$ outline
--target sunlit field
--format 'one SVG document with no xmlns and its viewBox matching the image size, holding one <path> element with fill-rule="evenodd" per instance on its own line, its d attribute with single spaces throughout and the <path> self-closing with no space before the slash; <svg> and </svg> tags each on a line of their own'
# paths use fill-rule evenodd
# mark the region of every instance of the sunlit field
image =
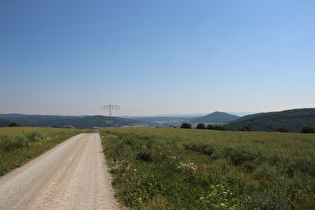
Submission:
<svg viewBox="0 0 315 210">
<path fill-rule="evenodd" d="M 101 136 L 105 155 L 111 172 L 114 178 L 113 183 L 118 200 L 126 207 L 142 209 L 253 209 L 315 209 L 314 199 L 315 183 L 314 179 L 315 173 L 315 134 L 309 134 L 258 132 L 240 132 L 185 129 L 130 128 L 129 128 L 101 129 Z"/>
<path fill-rule="evenodd" d="M 54 128 L 48 128 L 26 127 L 13 127 L 9 128 L 0 128 L 0 176 L 1 176 L 9 172 L 9 171 L 22 165 L 31 159 L 39 155 L 65 140 L 77 134 L 85 132 L 92 132 L 93 130 L 64 129 Z"/>
</svg>

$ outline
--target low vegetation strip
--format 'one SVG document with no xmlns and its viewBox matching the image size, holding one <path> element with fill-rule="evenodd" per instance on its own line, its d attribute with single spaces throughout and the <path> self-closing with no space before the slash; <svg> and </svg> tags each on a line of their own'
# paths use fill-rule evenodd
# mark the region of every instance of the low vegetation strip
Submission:
<svg viewBox="0 0 315 210">
<path fill-rule="evenodd" d="M 14 127 L 10 128 L 0 128 L 0 176 L 4 175 L 13 169 L 18 167 L 22 165 L 31 159 L 38 156 L 44 152 L 50 149 L 56 145 L 71 137 L 80 133 L 87 132 L 92 132 L 93 130 L 62 129 L 52 128 L 21 127 L 20 127 Z"/>
<path fill-rule="evenodd" d="M 174 129 L 138 128 L 101 129 L 101 135 L 104 151 L 108 165 L 113 176 L 113 185 L 116 190 L 116 196 L 124 206 L 137 209 L 315 209 L 315 164 L 315 135 L 296 134 L 290 133 L 244 132 Z"/>
</svg>

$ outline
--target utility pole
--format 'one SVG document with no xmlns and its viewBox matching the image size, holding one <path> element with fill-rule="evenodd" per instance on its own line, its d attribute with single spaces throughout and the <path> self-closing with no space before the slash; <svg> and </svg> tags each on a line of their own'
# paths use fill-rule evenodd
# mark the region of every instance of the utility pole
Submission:
<svg viewBox="0 0 315 210">
<path fill-rule="evenodd" d="M 109 110 L 109 120 L 108 122 L 111 128 L 112 118 L 112 110 L 118 110 L 121 108 L 117 105 L 103 105 L 101 108 L 101 110 Z"/>
</svg>

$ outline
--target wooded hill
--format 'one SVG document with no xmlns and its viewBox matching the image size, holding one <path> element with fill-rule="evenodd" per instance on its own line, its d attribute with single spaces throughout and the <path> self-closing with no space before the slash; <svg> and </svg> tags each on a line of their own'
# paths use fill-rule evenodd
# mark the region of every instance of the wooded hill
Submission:
<svg viewBox="0 0 315 210">
<path fill-rule="evenodd" d="M 295 109 L 278 112 L 260 113 L 262 114 L 249 115 L 242 117 L 237 120 L 228 123 L 224 125 L 228 130 L 237 130 L 244 127 L 249 127 L 253 131 L 276 131 L 277 128 L 281 127 L 289 130 L 289 132 L 301 132 L 302 128 L 307 126 L 311 127 L 315 127 L 315 108 L 308 108 L 304 109 Z"/>
<path fill-rule="evenodd" d="M 215 112 L 205 116 L 193 119 L 176 117 L 155 117 L 138 120 L 142 118 L 134 119 L 130 119 L 117 117 L 113 117 L 111 125 L 109 122 L 109 118 L 105 116 L 65 116 L 43 115 L 33 115 L 11 114 L 0 114 L 0 127 L 7 127 L 13 122 L 22 126 L 68 128 L 89 129 L 99 127 L 157 127 L 170 126 L 166 123 L 165 125 L 154 123 L 160 121 L 174 121 L 174 120 L 193 123 L 218 124 L 223 124 L 229 130 L 236 131 L 242 128 L 247 127 L 254 131 L 270 131 L 272 132 L 279 128 L 287 129 L 291 132 L 301 132 L 302 128 L 307 126 L 315 128 L 315 108 L 310 108 L 306 109 L 295 109 L 278 112 L 260 113 L 261 114 L 248 115 L 240 118 L 237 116 L 222 112 Z"/>
<path fill-rule="evenodd" d="M 239 119 L 241 117 L 234 115 L 223 112 L 214 112 L 210 114 L 202 117 L 197 118 L 190 120 L 190 122 L 195 123 L 207 123 L 216 124 L 220 124 L 235 120 Z"/>
<path fill-rule="evenodd" d="M 12 123 L 10 121 L 0 119 L 0 127 L 7 127 Z"/>
<path fill-rule="evenodd" d="M 124 118 L 112 117 L 112 123 L 109 123 L 109 117 L 103 116 L 66 116 L 44 115 L 34 115 L 12 114 L 0 114 L 0 127 L 7 127 L 12 121 L 22 126 L 41 127 L 69 128 L 86 129 L 91 129 L 99 127 L 109 127 L 140 126 L 138 127 L 145 126 L 152 126 L 155 124 Z"/>
<path fill-rule="evenodd" d="M 164 117 L 157 116 L 145 117 L 141 117 L 131 118 L 133 119 L 146 122 L 156 122 L 154 123 L 163 122 L 188 122 L 193 124 L 198 123 L 218 124 L 220 124 L 235 120 L 241 118 L 238 116 L 234 115 L 223 112 L 214 112 L 212 113 L 201 117 L 185 116 L 180 116 L 168 117 L 162 116 Z"/>
</svg>

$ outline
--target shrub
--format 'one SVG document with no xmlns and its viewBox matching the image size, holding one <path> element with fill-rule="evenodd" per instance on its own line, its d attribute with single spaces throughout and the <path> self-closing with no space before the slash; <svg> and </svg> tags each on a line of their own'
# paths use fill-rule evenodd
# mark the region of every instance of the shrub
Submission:
<svg viewBox="0 0 315 210">
<path fill-rule="evenodd" d="M 138 160 L 149 162 L 152 162 L 153 160 L 153 156 L 150 152 L 146 152 L 142 151 L 143 152 L 139 152 L 136 157 L 137 161 Z"/>
<path fill-rule="evenodd" d="M 210 124 L 208 124 L 207 127 L 207 129 L 212 130 L 214 130 L 214 126 Z"/>
<path fill-rule="evenodd" d="M 289 132 L 289 130 L 285 128 L 280 127 L 276 129 L 276 132 Z"/>
<path fill-rule="evenodd" d="M 192 128 L 192 125 L 186 122 L 184 123 L 182 123 L 181 128 L 190 129 Z"/>
<path fill-rule="evenodd" d="M 207 129 L 212 130 L 227 130 L 224 126 L 218 125 L 210 125 L 210 123 L 207 127 Z"/>
<path fill-rule="evenodd" d="M 287 199 L 283 196 L 273 192 L 256 192 L 249 194 L 247 193 L 242 196 L 240 196 L 240 199 L 244 200 L 246 210 L 247 209 L 291 209 L 291 207 Z"/>
<path fill-rule="evenodd" d="M 240 131 L 252 131 L 250 127 L 246 126 L 243 127 L 237 130 Z"/>
<path fill-rule="evenodd" d="M 227 130 L 224 126 L 216 125 L 215 127 L 214 125 L 214 130 L 220 130 L 224 131 Z"/>
<path fill-rule="evenodd" d="M 12 123 L 8 126 L 11 127 L 20 127 L 20 125 L 16 123 Z"/>
<path fill-rule="evenodd" d="M 206 129 L 205 124 L 201 123 L 199 123 L 196 128 L 197 129 Z"/>
<path fill-rule="evenodd" d="M 314 128 L 307 126 L 305 127 L 303 127 L 301 133 L 315 133 L 315 128 Z"/>
</svg>

